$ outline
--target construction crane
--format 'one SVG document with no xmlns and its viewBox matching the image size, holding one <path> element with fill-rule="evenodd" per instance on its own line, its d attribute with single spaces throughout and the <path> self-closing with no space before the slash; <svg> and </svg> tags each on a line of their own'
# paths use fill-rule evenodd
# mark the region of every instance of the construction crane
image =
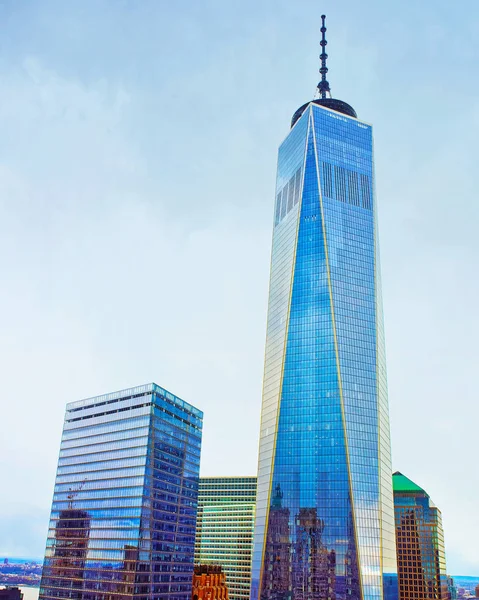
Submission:
<svg viewBox="0 0 479 600">
<path fill-rule="evenodd" d="M 87 480 L 87 478 L 86 478 L 78 484 L 76 488 L 69 488 L 69 494 L 67 495 L 68 503 L 68 508 L 71 509 L 73 508 L 73 500 L 83 488 Z"/>
</svg>

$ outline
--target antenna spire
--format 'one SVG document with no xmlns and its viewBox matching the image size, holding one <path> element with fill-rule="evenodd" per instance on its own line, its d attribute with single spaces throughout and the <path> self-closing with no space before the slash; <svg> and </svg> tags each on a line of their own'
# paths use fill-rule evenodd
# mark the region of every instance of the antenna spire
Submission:
<svg viewBox="0 0 479 600">
<path fill-rule="evenodd" d="M 326 65 L 326 61 L 328 57 L 327 53 L 325 52 L 325 48 L 327 44 L 327 41 L 325 36 L 327 28 L 326 29 L 325 23 L 326 15 L 321 16 L 322 21 L 322 25 L 320 30 L 322 34 L 322 38 L 320 42 L 321 48 L 320 61 L 321 59 L 321 67 L 319 71 L 321 75 L 321 80 L 318 84 L 317 87 L 320 93 L 322 99 L 326 99 L 328 92 L 331 97 L 331 92 L 329 83 L 326 78 L 326 76 L 328 69 Z"/>
</svg>

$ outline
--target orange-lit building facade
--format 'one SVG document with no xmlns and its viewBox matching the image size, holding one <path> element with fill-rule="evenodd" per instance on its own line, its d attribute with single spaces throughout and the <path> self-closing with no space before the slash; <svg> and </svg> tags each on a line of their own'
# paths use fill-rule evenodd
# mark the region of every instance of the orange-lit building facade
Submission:
<svg viewBox="0 0 479 600">
<path fill-rule="evenodd" d="M 197 565 L 194 569 L 192 592 L 192 600 L 229 600 L 228 589 L 226 581 L 226 576 L 220 565 Z"/>
</svg>

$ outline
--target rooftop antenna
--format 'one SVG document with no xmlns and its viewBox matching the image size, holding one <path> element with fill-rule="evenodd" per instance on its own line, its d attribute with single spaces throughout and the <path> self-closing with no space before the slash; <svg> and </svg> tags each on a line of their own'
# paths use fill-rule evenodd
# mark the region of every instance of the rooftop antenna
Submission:
<svg viewBox="0 0 479 600">
<path fill-rule="evenodd" d="M 313 99 L 299 107 L 293 115 L 291 122 L 291 128 L 295 125 L 304 113 L 308 106 L 312 103 L 346 115 L 353 118 L 357 118 L 357 114 L 352 106 L 341 100 L 332 97 L 329 83 L 326 78 L 328 71 L 326 64 L 328 56 L 326 52 L 326 47 L 327 43 L 325 34 L 327 30 L 325 24 L 326 15 L 321 15 L 322 25 L 320 30 L 322 34 L 320 44 L 321 48 L 321 52 L 319 56 L 321 63 L 319 71 L 321 75 L 321 79 L 316 88 Z"/>
<path fill-rule="evenodd" d="M 331 98 L 331 92 L 329 83 L 326 78 L 328 70 L 326 63 L 328 56 L 325 50 L 327 43 L 325 35 L 327 30 L 325 23 L 326 15 L 321 15 L 322 22 L 322 26 L 320 30 L 322 34 L 322 38 L 320 42 L 321 48 L 320 61 L 321 59 L 321 67 L 319 71 L 321 75 L 321 80 L 317 85 L 321 98 L 323 99 L 327 98 L 327 93 Z"/>
</svg>

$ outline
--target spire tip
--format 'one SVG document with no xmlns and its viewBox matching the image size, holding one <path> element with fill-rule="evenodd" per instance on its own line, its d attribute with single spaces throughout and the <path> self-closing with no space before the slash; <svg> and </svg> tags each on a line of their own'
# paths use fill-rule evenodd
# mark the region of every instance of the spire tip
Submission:
<svg viewBox="0 0 479 600">
<path fill-rule="evenodd" d="M 325 23 L 326 15 L 322 14 L 321 17 L 322 21 L 322 25 L 320 30 L 322 34 L 322 38 L 320 42 L 321 50 L 320 58 L 321 62 L 321 66 L 319 71 L 321 75 L 321 81 L 319 82 L 317 87 L 320 93 L 321 98 L 325 99 L 328 92 L 330 96 L 330 88 L 329 83 L 326 78 L 328 70 L 326 63 L 328 56 L 325 50 L 327 43 L 325 35 L 327 30 Z"/>
</svg>

